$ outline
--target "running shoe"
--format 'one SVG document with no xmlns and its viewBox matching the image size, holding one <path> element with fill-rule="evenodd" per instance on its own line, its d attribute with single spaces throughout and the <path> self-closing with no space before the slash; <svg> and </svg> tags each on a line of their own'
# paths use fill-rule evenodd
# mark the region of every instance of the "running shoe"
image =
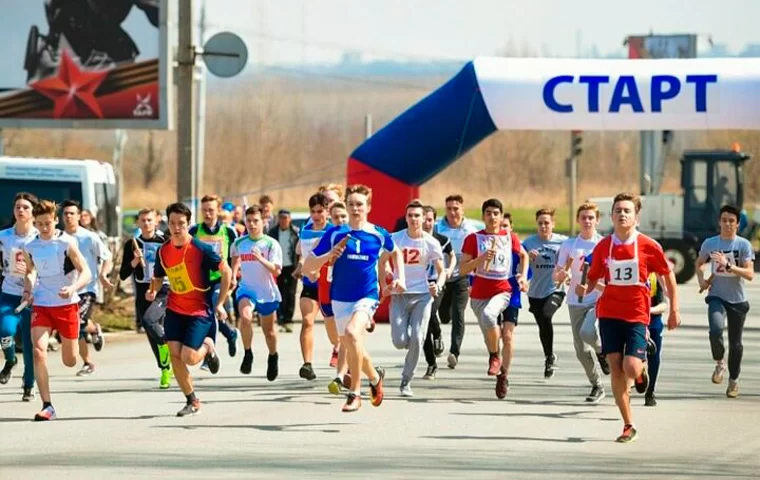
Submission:
<svg viewBox="0 0 760 480">
<path fill-rule="evenodd" d="M 400 385 L 400 396 L 410 398 L 414 396 L 414 394 L 412 390 L 408 381 L 403 381 Z"/>
<path fill-rule="evenodd" d="M 546 357 L 545 362 L 544 378 L 548 379 L 553 377 L 555 373 L 556 367 L 557 356 L 553 354 Z"/>
<path fill-rule="evenodd" d="M 610 375 L 610 369 L 609 364 L 607 360 L 606 355 L 602 354 L 597 354 L 597 356 L 598 362 L 602 371 L 605 375 Z"/>
<path fill-rule="evenodd" d="M 647 355 L 651 357 L 652 356 L 654 356 L 657 352 L 657 347 L 655 343 L 651 338 L 647 338 Z"/>
<path fill-rule="evenodd" d="M 228 339 L 228 352 L 230 357 L 235 357 L 237 350 L 237 341 L 239 337 L 239 333 L 237 328 L 232 330 L 231 338 Z"/>
<path fill-rule="evenodd" d="M 83 366 L 76 374 L 76 376 L 82 377 L 83 376 L 88 376 L 94 373 L 95 367 L 93 364 L 85 363 Z"/>
<path fill-rule="evenodd" d="M 52 405 L 48 405 L 35 415 L 34 421 L 47 421 L 54 420 L 57 418 L 55 410 Z"/>
<path fill-rule="evenodd" d="M 458 356 L 452 353 L 450 353 L 447 359 L 448 367 L 451 369 L 455 369 L 458 363 Z"/>
<path fill-rule="evenodd" d="M 379 379 L 377 385 L 372 385 L 370 381 L 371 404 L 376 407 L 380 406 L 383 400 L 384 396 L 383 382 L 385 374 L 385 370 L 381 367 L 375 367 L 376 370 L 379 376 Z"/>
<path fill-rule="evenodd" d="M 7 384 L 11 379 L 13 375 L 12 370 L 16 365 L 19 359 L 15 358 L 12 361 L 6 360 L 5 364 L 3 368 L 0 372 L 0 384 Z"/>
<path fill-rule="evenodd" d="M 166 389 L 170 388 L 171 379 L 172 373 L 171 368 L 164 368 L 166 369 L 162 369 L 161 373 L 160 382 L 160 386 L 159 384 L 160 389 Z"/>
<path fill-rule="evenodd" d="M 625 425 L 622 433 L 618 438 L 617 436 L 616 442 L 621 443 L 629 443 L 635 441 L 637 437 L 637 432 L 636 428 L 632 425 Z"/>
<path fill-rule="evenodd" d="M 495 389 L 496 397 L 499 399 L 503 399 L 507 396 L 508 390 L 508 381 L 506 373 L 500 372 L 497 376 Z"/>
<path fill-rule="evenodd" d="M 739 385 L 737 380 L 732 380 L 734 379 L 729 378 L 728 387 L 726 391 L 726 396 L 729 398 L 737 398 L 739 394 Z"/>
<path fill-rule="evenodd" d="M 251 373 L 253 364 L 254 358 L 253 352 L 248 350 L 244 352 L 244 357 L 241 364 L 240 368 L 240 372 L 245 375 L 249 375 Z"/>
<path fill-rule="evenodd" d="M 181 417 L 190 416 L 200 414 L 201 405 L 200 400 L 197 399 L 193 401 L 186 404 L 181 410 L 177 412 L 176 416 Z"/>
<path fill-rule="evenodd" d="M 95 323 L 96 333 L 92 335 L 92 343 L 96 351 L 101 351 L 105 343 L 105 338 L 103 334 L 102 329 L 100 324 Z"/>
<path fill-rule="evenodd" d="M 356 412 L 361 406 L 361 397 L 353 392 L 347 393 L 347 398 L 346 402 L 342 408 L 342 412 L 347 413 Z"/>
<path fill-rule="evenodd" d="M 717 362 L 712 376 L 712 382 L 715 384 L 722 384 L 726 370 L 726 362 L 722 360 Z"/>
<path fill-rule="evenodd" d="M 334 347 L 332 351 L 331 358 L 330 357 L 329 367 L 334 368 L 336 368 L 338 363 L 339 353 L 338 348 Z"/>
<path fill-rule="evenodd" d="M 501 360 L 498 355 L 490 355 L 489 360 L 489 367 L 487 371 L 488 376 L 498 376 L 501 370 L 502 364 Z"/>
<path fill-rule="evenodd" d="M 653 407 L 657 406 L 657 402 L 654 394 L 647 394 L 645 397 L 645 406 Z"/>
<path fill-rule="evenodd" d="M 436 378 L 437 371 L 438 369 L 437 365 L 433 364 L 435 365 L 430 365 L 428 366 L 425 374 L 422 379 L 433 380 Z"/>
<path fill-rule="evenodd" d="M 311 363 L 306 363 L 299 369 L 299 376 L 302 378 L 310 381 L 316 379 L 317 377 L 312 367 Z"/>
<path fill-rule="evenodd" d="M 22 402 L 30 402 L 35 399 L 35 394 L 33 388 L 24 387 L 23 390 L 22 398 Z"/>
<path fill-rule="evenodd" d="M 436 357 L 440 358 L 442 355 L 445 349 L 445 345 L 443 340 L 442 337 L 438 337 L 433 339 L 433 343 L 434 353 Z"/>
<path fill-rule="evenodd" d="M 208 366 L 209 371 L 213 374 L 217 374 L 220 368 L 220 360 L 218 356 L 215 352 L 208 352 L 205 358 L 205 361 Z"/>
<path fill-rule="evenodd" d="M 604 397 L 605 399 L 606 394 L 602 386 L 593 386 L 591 391 L 586 398 L 586 402 L 596 404 L 600 402 Z"/>
<path fill-rule="evenodd" d="M 328 390 L 331 394 L 336 395 L 340 395 L 346 388 L 340 378 L 336 377 L 328 386 Z"/>
<path fill-rule="evenodd" d="M 649 385 L 648 368 L 646 362 L 643 366 L 641 375 L 636 379 L 634 383 L 636 390 L 639 394 L 644 394 L 647 390 Z"/>
<path fill-rule="evenodd" d="M 269 354 L 267 362 L 268 363 L 267 372 L 267 380 L 271 382 L 277 378 L 279 370 L 278 367 L 278 361 L 279 357 L 278 353 Z"/>
</svg>

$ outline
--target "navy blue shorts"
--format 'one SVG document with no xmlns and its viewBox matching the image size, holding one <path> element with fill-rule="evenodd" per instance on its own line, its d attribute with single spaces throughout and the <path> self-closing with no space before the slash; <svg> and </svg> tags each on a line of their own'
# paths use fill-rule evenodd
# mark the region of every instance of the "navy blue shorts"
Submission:
<svg viewBox="0 0 760 480">
<path fill-rule="evenodd" d="M 503 325 L 504 322 L 514 323 L 515 327 L 518 323 L 519 312 L 520 308 L 510 305 L 505 310 L 499 317 L 499 325 Z"/>
<path fill-rule="evenodd" d="M 334 314 L 333 309 L 331 303 L 325 304 L 320 303 L 320 308 L 322 315 L 326 318 L 330 317 L 334 317 Z"/>
<path fill-rule="evenodd" d="M 165 338 L 167 342 L 173 341 L 182 343 L 186 347 L 197 350 L 202 346 L 206 337 L 214 339 L 215 333 L 215 321 L 213 317 L 209 316 L 200 317 L 183 315 L 167 309 L 164 321 L 164 328 Z"/>
<path fill-rule="evenodd" d="M 602 348 L 602 354 L 619 353 L 624 354 L 624 356 L 634 356 L 645 361 L 647 357 L 647 344 L 646 337 L 647 327 L 645 324 L 637 322 L 630 322 L 617 319 L 605 318 L 599 318 L 599 326 Z"/>
</svg>

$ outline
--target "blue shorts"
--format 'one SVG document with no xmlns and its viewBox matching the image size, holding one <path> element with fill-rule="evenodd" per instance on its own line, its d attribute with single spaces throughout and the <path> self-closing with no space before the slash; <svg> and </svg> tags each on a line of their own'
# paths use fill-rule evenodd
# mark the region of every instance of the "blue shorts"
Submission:
<svg viewBox="0 0 760 480">
<path fill-rule="evenodd" d="M 167 342 L 173 341 L 182 343 L 186 347 L 197 350 L 202 346 L 206 337 L 214 339 L 215 335 L 215 319 L 210 315 L 198 317 L 180 314 L 171 310 L 167 309 L 164 321 L 164 328 L 165 338 Z"/>
<path fill-rule="evenodd" d="M 326 318 L 330 317 L 334 317 L 334 314 L 333 309 L 331 304 L 320 304 L 320 308 L 322 315 Z"/>
<path fill-rule="evenodd" d="M 250 291 L 242 287 L 238 287 L 236 294 L 236 298 L 238 302 L 245 298 L 251 302 L 255 312 L 256 312 L 263 316 L 267 316 L 277 311 L 281 302 L 277 301 L 269 302 L 260 302 L 255 299 L 255 295 Z"/>
<path fill-rule="evenodd" d="M 646 337 L 647 327 L 644 323 L 623 321 L 618 319 L 599 318 L 599 329 L 602 347 L 602 354 L 619 353 L 624 354 L 624 356 L 634 356 L 645 361 L 647 357 L 647 344 Z"/>
<path fill-rule="evenodd" d="M 510 304 L 502 313 L 499 318 L 499 325 L 503 325 L 504 322 L 514 323 L 515 327 L 518 323 L 519 313 L 519 307 L 515 307 Z"/>
</svg>

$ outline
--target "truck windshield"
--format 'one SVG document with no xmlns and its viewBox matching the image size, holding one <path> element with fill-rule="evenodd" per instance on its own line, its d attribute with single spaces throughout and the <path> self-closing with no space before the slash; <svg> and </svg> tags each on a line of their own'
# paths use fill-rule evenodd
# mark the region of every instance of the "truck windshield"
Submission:
<svg viewBox="0 0 760 480">
<path fill-rule="evenodd" d="M 16 194 L 22 192 L 27 192 L 35 195 L 41 199 L 54 201 L 59 204 L 66 200 L 75 200 L 82 203 L 82 192 L 81 183 L 77 182 L 53 181 L 9 179 L 0 179 L 0 228 L 6 228 L 10 226 L 14 223 L 13 211 L 13 200 Z"/>
<path fill-rule="evenodd" d="M 108 237 L 118 237 L 118 232 L 119 214 L 117 208 L 117 204 L 118 200 L 117 196 L 116 185 L 111 183 L 94 183 L 95 195 L 95 199 L 97 207 L 97 219 L 101 229 Z"/>
<path fill-rule="evenodd" d="M 737 205 L 738 191 L 736 169 L 734 163 L 722 161 L 723 162 L 716 162 L 714 166 L 715 170 L 713 174 L 714 183 L 713 202 L 718 210 L 724 205 L 728 204 L 733 205 Z"/>
</svg>

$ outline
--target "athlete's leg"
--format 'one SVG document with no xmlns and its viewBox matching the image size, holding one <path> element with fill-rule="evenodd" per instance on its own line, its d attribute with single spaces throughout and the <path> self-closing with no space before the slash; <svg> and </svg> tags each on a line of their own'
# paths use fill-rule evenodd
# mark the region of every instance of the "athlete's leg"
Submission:
<svg viewBox="0 0 760 480">
<path fill-rule="evenodd" d="M 301 296 L 299 303 L 302 316 L 302 322 L 300 334 L 300 341 L 302 356 L 304 363 L 311 364 L 313 359 L 314 340 L 314 336 L 313 332 L 315 319 L 319 310 L 319 305 L 317 301 L 313 299 Z"/>
<path fill-rule="evenodd" d="M 647 359 L 649 380 L 649 384 L 646 392 L 646 396 L 650 396 L 654 395 L 660 367 L 662 347 L 662 342 L 663 338 L 662 333 L 663 328 L 653 328 L 649 327 L 649 336 L 656 346 L 656 351 L 654 355 L 647 355 Z"/>
<path fill-rule="evenodd" d="M 191 376 L 186 364 L 182 358 L 182 343 L 178 341 L 168 341 L 167 343 L 170 353 L 170 358 L 175 378 L 183 394 L 188 395 L 193 392 L 193 385 Z"/>
<path fill-rule="evenodd" d="M 23 377 L 23 386 L 25 389 L 29 389 L 33 388 L 35 382 L 34 363 L 34 348 L 32 340 L 31 327 L 31 308 L 26 308 L 21 313 L 21 321 L 20 325 L 23 347 L 24 370 Z"/>
<path fill-rule="evenodd" d="M 47 351 L 48 341 L 51 329 L 47 327 L 33 327 L 31 332 L 32 334 L 34 368 L 38 387 L 43 403 L 50 403 L 50 397 L 49 378 L 47 364 Z"/>
<path fill-rule="evenodd" d="M 453 298 L 452 313 L 452 334 L 450 352 L 455 355 L 458 360 L 465 332 L 465 310 L 469 296 L 469 285 L 467 277 L 463 277 L 449 285 L 452 291 Z"/>
<path fill-rule="evenodd" d="M 410 314 L 410 327 L 411 331 L 408 348 L 402 373 L 402 382 L 408 382 L 412 380 L 417 366 L 422 348 L 427 332 L 427 325 L 429 321 L 432 307 L 432 297 L 427 293 L 422 295 L 417 295 Z"/>
<path fill-rule="evenodd" d="M 630 396 L 629 392 L 630 384 L 623 367 L 623 357 L 622 353 L 609 353 L 607 356 L 610 368 L 612 388 L 616 403 L 620 412 L 625 425 L 629 425 L 633 424 L 633 419 L 632 410 L 630 404 Z"/>
<path fill-rule="evenodd" d="M 241 334 L 244 350 L 247 352 L 252 350 L 252 345 L 254 333 L 253 330 L 253 319 L 254 307 L 250 299 L 245 297 L 239 299 L 238 303 L 239 315 L 239 327 Z"/>
<path fill-rule="evenodd" d="M 390 307 L 389 312 L 390 318 L 392 342 L 395 348 L 400 350 L 404 350 L 408 348 L 410 343 L 409 334 L 411 306 L 408 295 L 393 295 L 390 300 Z"/>
<path fill-rule="evenodd" d="M 268 314 L 261 314 L 261 327 L 264 334 L 266 343 L 270 356 L 277 353 L 277 332 L 275 327 L 276 323 L 276 310 Z"/>
<path fill-rule="evenodd" d="M 713 297 L 708 300 L 708 310 L 709 332 L 709 336 L 713 360 L 717 362 L 722 362 L 725 357 L 725 349 L 723 337 L 723 332 L 725 325 L 727 313 L 721 300 Z"/>
<path fill-rule="evenodd" d="M 748 304 L 743 303 L 741 304 L 731 305 L 726 309 L 727 313 L 729 351 L 728 358 L 729 379 L 734 381 L 738 380 L 741 370 L 741 365 L 743 354 L 743 347 L 742 338 L 746 316 L 748 309 Z"/>
</svg>

